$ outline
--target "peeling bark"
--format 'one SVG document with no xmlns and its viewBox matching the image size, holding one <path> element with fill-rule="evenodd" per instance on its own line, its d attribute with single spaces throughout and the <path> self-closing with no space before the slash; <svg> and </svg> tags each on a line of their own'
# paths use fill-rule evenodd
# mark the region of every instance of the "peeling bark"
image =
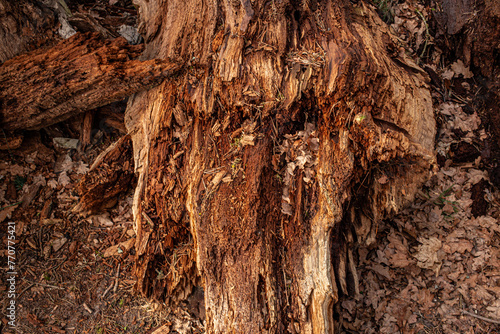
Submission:
<svg viewBox="0 0 500 334">
<path fill-rule="evenodd" d="M 75 115 L 125 98 L 134 93 L 154 86 L 180 69 L 180 65 L 168 60 L 154 60 L 140 61 L 131 59 L 138 56 L 142 50 L 142 46 L 130 46 L 122 37 L 111 41 L 104 41 L 96 34 L 78 34 L 49 49 L 41 49 L 9 59 L 0 66 L 0 126 L 5 129 L 12 130 L 20 129 L 35 130 L 63 121 Z"/>
<path fill-rule="evenodd" d="M 362 3 L 323 1 L 171 1 L 151 1 L 136 1 L 140 7 L 141 29 L 147 43 L 143 58 L 181 58 L 189 64 L 186 71 L 153 89 L 136 94 L 129 100 L 125 121 L 133 140 L 135 165 L 138 181 L 133 206 L 136 232 L 138 290 L 146 295 L 174 301 L 184 298 L 198 283 L 204 286 L 208 333 L 334 333 L 333 306 L 341 294 L 357 293 L 357 283 L 352 246 L 357 243 L 371 244 L 375 239 L 378 221 L 395 213 L 411 199 L 434 165 L 433 147 L 435 128 L 427 75 L 400 51 L 398 43 L 372 8 Z"/>
</svg>

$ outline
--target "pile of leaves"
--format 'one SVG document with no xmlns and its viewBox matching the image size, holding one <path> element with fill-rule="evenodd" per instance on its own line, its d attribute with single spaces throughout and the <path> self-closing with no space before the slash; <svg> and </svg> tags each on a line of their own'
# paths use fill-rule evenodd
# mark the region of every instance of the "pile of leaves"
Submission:
<svg viewBox="0 0 500 334">
<path fill-rule="evenodd" d="M 425 67 L 432 79 L 432 93 L 438 126 L 436 147 L 439 169 L 427 183 L 412 206 L 381 226 L 377 238 L 378 242 L 370 248 L 359 248 L 358 274 L 361 279 L 359 296 L 344 296 L 338 310 L 341 333 L 495 333 L 500 324 L 500 193 L 491 182 L 488 170 L 494 162 L 491 158 L 492 139 L 486 130 L 488 126 L 477 101 L 477 94 L 481 89 L 472 72 L 461 60 L 452 60 L 445 67 L 441 51 L 434 44 L 428 26 L 431 10 L 420 4 L 407 1 L 392 7 L 392 28 L 409 43 L 409 50 L 416 62 Z"/>
</svg>

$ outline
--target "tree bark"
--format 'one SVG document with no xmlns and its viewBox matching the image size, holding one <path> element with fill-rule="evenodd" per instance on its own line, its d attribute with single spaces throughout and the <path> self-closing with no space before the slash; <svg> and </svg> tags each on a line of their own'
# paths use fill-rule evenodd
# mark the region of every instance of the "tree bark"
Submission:
<svg viewBox="0 0 500 334">
<path fill-rule="evenodd" d="M 56 25 L 57 17 L 53 10 L 37 2 L 33 2 L 25 0 L 14 1 L 0 0 L 0 64 L 11 58 L 23 53 L 30 51 L 43 46 L 52 44 L 56 38 L 54 26 Z"/>
<path fill-rule="evenodd" d="M 3 129 L 12 130 L 20 129 L 35 130 L 63 121 L 80 113 L 123 99 L 136 92 L 156 85 L 180 69 L 181 65 L 168 60 L 149 60 L 145 61 L 131 60 L 141 54 L 142 46 L 130 46 L 122 37 L 108 42 L 103 40 L 97 34 L 78 34 L 49 49 L 40 49 L 5 61 L 0 67 L 0 125 Z"/>
<path fill-rule="evenodd" d="M 133 207 L 136 233 L 138 291 L 158 299 L 172 301 L 183 299 L 199 284 L 204 286 L 208 333 L 334 333 L 333 306 L 341 294 L 357 294 L 357 278 L 353 248 L 355 243 L 368 244 L 375 240 L 378 221 L 396 212 L 412 199 L 434 164 L 433 148 L 435 128 L 427 75 L 405 56 L 396 39 L 369 5 L 344 1 L 265 1 L 137 0 L 140 10 L 140 27 L 146 43 L 143 59 L 180 57 L 188 64 L 185 71 L 156 87 L 134 95 L 129 101 L 125 121 L 133 142 L 135 167 L 138 177 Z"/>
</svg>

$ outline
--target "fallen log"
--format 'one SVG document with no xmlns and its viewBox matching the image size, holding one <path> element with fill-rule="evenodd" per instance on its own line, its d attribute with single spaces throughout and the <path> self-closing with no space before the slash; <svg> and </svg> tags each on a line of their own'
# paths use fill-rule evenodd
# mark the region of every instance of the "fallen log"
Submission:
<svg viewBox="0 0 500 334">
<path fill-rule="evenodd" d="M 49 49 L 40 49 L 8 60 L 0 66 L 0 127 L 9 130 L 23 129 L 28 130 L 36 130 L 65 120 L 80 113 L 120 100 L 142 90 L 151 88 L 181 68 L 180 64 L 167 60 L 150 59 L 146 61 L 132 60 L 140 55 L 144 47 L 128 45 L 123 37 L 110 41 L 103 40 L 95 32 L 85 34 L 78 34 Z"/>
</svg>

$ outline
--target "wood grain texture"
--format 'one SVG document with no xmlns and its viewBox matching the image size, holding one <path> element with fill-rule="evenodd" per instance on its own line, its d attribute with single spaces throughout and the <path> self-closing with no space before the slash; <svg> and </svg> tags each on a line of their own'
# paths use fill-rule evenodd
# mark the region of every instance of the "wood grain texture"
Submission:
<svg viewBox="0 0 500 334">
<path fill-rule="evenodd" d="M 142 51 L 142 46 L 130 46 L 122 37 L 111 41 L 104 41 L 96 34 L 77 34 L 49 49 L 40 49 L 8 60 L 0 66 L 0 126 L 5 129 L 13 130 L 18 129 L 36 130 L 65 120 L 72 116 L 122 99 L 136 92 L 154 86 L 180 69 L 180 65 L 168 60 L 150 60 L 144 61 L 134 60 Z"/>
<path fill-rule="evenodd" d="M 375 239 L 378 221 L 397 212 L 411 200 L 432 169 L 435 126 L 427 75 L 401 52 L 396 39 L 370 6 L 343 1 L 170 1 L 151 1 L 140 1 L 141 29 L 146 41 L 145 58 L 180 58 L 190 64 L 186 72 L 152 89 L 136 94 L 129 100 L 125 122 L 134 142 L 134 157 L 138 180 L 133 207 L 136 232 L 138 290 L 146 295 L 169 301 L 179 301 L 202 281 L 204 286 L 208 333 L 334 333 L 333 307 L 341 294 L 356 293 L 357 287 L 354 258 L 350 251 L 356 243 L 371 244 Z M 315 162 L 310 183 L 303 184 L 304 171 L 296 167 L 288 178 L 287 199 L 291 206 L 291 215 L 281 212 L 286 170 L 301 152 L 292 150 L 299 142 L 290 143 L 290 155 L 280 154 L 283 143 L 305 129 L 311 123 L 319 145 L 308 159 Z M 168 274 L 159 281 L 156 269 Z M 243 145 L 243 135 L 252 137 Z M 179 254 L 188 254 L 178 261 Z"/>
</svg>

